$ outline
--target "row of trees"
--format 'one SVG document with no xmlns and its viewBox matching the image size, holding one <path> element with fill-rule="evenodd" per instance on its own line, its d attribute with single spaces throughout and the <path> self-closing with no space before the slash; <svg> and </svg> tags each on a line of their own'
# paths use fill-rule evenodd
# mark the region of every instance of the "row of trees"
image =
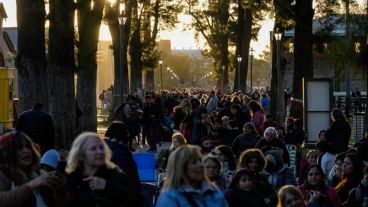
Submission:
<svg viewBox="0 0 368 207">
<path fill-rule="evenodd" d="M 241 56 L 243 60 L 235 76 L 240 78 L 240 86 L 234 80 L 234 89 L 245 89 L 246 85 L 250 44 L 251 39 L 255 39 L 259 30 L 261 21 L 270 14 L 275 20 L 274 32 L 280 32 L 295 27 L 294 50 L 294 75 L 293 96 L 301 100 L 301 77 L 313 77 L 313 60 L 312 53 L 315 37 L 312 33 L 312 21 L 315 14 L 332 15 L 340 11 L 330 9 L 344 2 L 347 9 L 353 0 L 319 0 L 320 5 L 326 5 L 321 9 L 312 7 L 312 0 L 211 0 L 207 1 L 193 0 L 118 0 L 114 3 L 103 0 L 49 0 L 47 6 L 43 0 L 17 0 L 18 42 L 18 52 L 15 64 L 19 73 L 20 111 L 30 108 L 35 102 L 41 102 L 52 114 L 55 121 L 57 142 L 60 147 L 67 147 L 75 135 L 82 130 L 97 130 L 96 113 L 96 55 L 100 24 L 103 20 L 109 25 L 113 44 L 116 80 L 120 76 L 124 77 L 122 87 L 115 85 L 115 93 L 127 94 L 128 90 L 128 67 L 130 67 L 130 90 L 136 89 L 142 82 L 142 71 L 146 72 L 146 86 L 153 86 L 153 78 L 154 70 L 157 66 L 160 54 L 156 49 L 157 36 L 160 30 L 172 29 L 178 21 L 177 15 L 182 12 L 191 15 L 193 19 L 192 27 L 196 30 L 197 37 L 202 34 L 207 44 L 204 54 L 213 59 L 212 71 L 214 72 L 217 86 L 221 88 L 223 79 L 226 87 L 229 82 L 229 72 L 236 68 L 236 57 Z M 271 36 L 272 66 L 272 94 L 277 94 L 276 57 L 275 39 Z M 118 18 L 121 5 L 125 5 L 125 13 L 127 20 L 124 27 L 124 38 L 121 42 Z M 291 115 L 297 116 L 301 110 L 301 106 L 294 105 Z M 45 22 L 49 23 L 48 38 L 45 42 Z M 362 42 L 360 55 L 365 53 L 367 45 Z M 327 25 L 325 35 L 332 31 L 333 26 Z M 273 99 L 271 108 L 275 111 L 275 103 Z M 222 66 L 225 66 L 224 78 L 222 74 Z M 81 115 L 77 115 L 77 108 L 81 110 Z M 77 22 L 74 26 L 75 13 Z M 46 15 L 46 5 L 49 11 Z"/>
</svg>

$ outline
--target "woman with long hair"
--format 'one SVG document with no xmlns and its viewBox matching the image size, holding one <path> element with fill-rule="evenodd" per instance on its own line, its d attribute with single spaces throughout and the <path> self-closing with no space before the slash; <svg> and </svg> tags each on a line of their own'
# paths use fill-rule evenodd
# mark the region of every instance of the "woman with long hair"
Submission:
<svg viewBox="0 0 368 207">
<path fill-rule="evenodd" d="M 156 207 L 172 207 L 189 206 L 210 207 L 227 207 L 228 205 L 222 192 L 216 187 L 210 183 L 204 173 L 204 169 L 201 152 L 199 146 L 187 145 L 183 145 L 173 152 L 169 158 L 167 169 L 167 179 L 164 184 L 163 190 L 158 199 Z"/>
<path fill-rule="evenodd" d="M 307 206 L 305 202 L 304 201 L 303 196 L 299 190 L 295 186 L 291 185 L 286 185 L 281 188 L 278 193 L 279 202 L 277 206 L 278 207 L 305 207 Z"/>
<path fill-rule="evenodd" d="M 246 205 L 248 206 L 267 207 L 263 196 L 256 190 L 255 185 L 255 177 L 254 173 L 246 169 L 239 169 L 235 174 L 229 187 L 229 190 L 225 191 L 225 196 L 228 202 L 230 207 L 240 207 Z"/>
<path fill-rule="evenodd" d="M 220 161 L 222 165 L 222 173 L 227 181 L 230 182 L 232 178 L 232 176 L 236 169 L 236 160 L 234 155 L 230 147 L 225 145 L 220 145 L 216 147 L 214 151 L 216 156 Z"/>
<path fill-rule="evenodd" d="M 131 153 L 128 148 L 128 144 L 130 137 L 130 131 L 128 127 L 124 122 L 120 121 L 113 121 L 109 126 L 105 134 L 105 139 L 104 140 L 110 149 L 112 153 L 112 157 L 111 161 L 117 165 L 122 170 L 132 179 L 135 186 L 139 188 L 140 184 L 138 173 L 138 169 L 136 164 Z"/>
<path fill-rule="evenodd" d="M 166 169 L 168 160 L 171 153 L 181 146 L 187 144 L 186 138 L 179 132 L 172 134 L 172 143 L 169 149 L 162 149 L 157 156 L 156 162 L 156 166 L 159 170 L 163 171 Z"/>
<path fill-rule="evenodd" d="M 239 164 L 239 168 L 244 168 L 253 173 L 254 174 L 255 188 L 264 198 L 265 203 L 269 206 L 275 206 L 277 203 L 277 195 L 270 184 L 268 182 L 263 174 L 266 164 L 266 160 L 261 150 L 254 148 L 255 149 L 250 149 L 246 150 L 240 155 Z"/>
<path fill-rule="evenodd" d="M 40 159 L 40 154 L 36 147 L 35 143 L 24 133 L 19 131 L 14 131 L 0 136 L 0 206 L 22 207 L 25 206 L 33 207 L 40 206 L 54 206 L 54 199 L 49 196 L 51 196 L 56 188 L 60 187 L 62 183 L 62 179 L 57 175 L 55 171 L 50 172 L 46 172 L 41 175 L 38 174 Z M 47 194 L 44 194 L 45 190 L 47 190 Z M 50 198 L 52 199 L 44 199 L 46 198 Z"/>
<path fill-rule="evenodd" d="M 363 163 L 361 159 L 357 153 L 347 153 L 343 161 L 342 170 L 342 176 L 339 183 L 338 184 L 335 188 L 340 198 L 342 203 L 344 203 L 348 198 L 349 193 L 353 188 L 357 187 L 361 180 L 362 180 L 363 174 Z"/>
<path fill-rule="evenodd" d="M 251 114 L 252 119 L 250 120 L 254 123 L 257 130 L 259 134 L 263 134 L 263 131 L 265 119 L 265 113 L 261 105 L 257 102 L 253 100 L 248 103 Z"/>
<path fill-rule="evenodd" d="M 142 206 L 141 202 L 139 189 L 135 188 L 130 179 L 111 161 L 111 151 L 105 142 L 101 139 L 97 133 L 91 132 L 83 132 L 74 140 L 68 156 L 66 169 L 67 175 L 67 192 L 70 204 L 71 207 L 82 206 L 88 207 L 107 206 L 111 207 L 118 206 Z"/>
<path fill-rule="evenodd" d="M 325 176 L 322 169 L 319 165 L 315 164 L 309 166 L 306 171 L 305 179 L 304 184 L 298 187 L 303 195 L 305 201 L 313 202 L 321 207 L 338 207 L 342 206 L 340 199 L 337 194 L 334 188 L 330 187 L 325 184 Z"/>
</svg>

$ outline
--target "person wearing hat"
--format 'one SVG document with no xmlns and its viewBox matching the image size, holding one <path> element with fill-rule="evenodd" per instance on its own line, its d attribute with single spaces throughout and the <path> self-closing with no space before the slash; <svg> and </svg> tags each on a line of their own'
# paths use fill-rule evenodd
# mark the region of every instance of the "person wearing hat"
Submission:
<svg viewBox="0 0 368 207">
<path fill-rule="evenodd" d="M 276 190 L 280 188 L 285 185 L 296 185 L 296 180 L 292 170 L 286 166 L 282 158 L 281 154 L 279 150 L 270 150 L 266 152 L 265 153 L 265 158 L 267 162 L 264 174 L 266 178 L 266 179 L 272 187 Z"/>
<path fill-rule="evenodd" d="M 41 159 L 40 164 L 41 173 L 47 172 L 54 171 L 56 170 L 60 159 L 59 153 L 55 149 L 51 149 L 44 154 Z"/>
</svg>

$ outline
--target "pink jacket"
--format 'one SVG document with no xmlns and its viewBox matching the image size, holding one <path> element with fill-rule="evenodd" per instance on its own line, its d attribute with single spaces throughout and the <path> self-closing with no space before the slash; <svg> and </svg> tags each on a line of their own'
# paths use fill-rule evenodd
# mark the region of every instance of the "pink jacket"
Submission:
<svg viewBox="0 0 368 207">
<path fill-rule="evenodd" d="M 253 122 L 258 132 L 262 137 L 263 135 L 263 130 L 265 118 L 264 113 L 263 113 L 259 111 L 257 111 L 253 116 L 252 120 L 252 124 Z"/>
</svg>

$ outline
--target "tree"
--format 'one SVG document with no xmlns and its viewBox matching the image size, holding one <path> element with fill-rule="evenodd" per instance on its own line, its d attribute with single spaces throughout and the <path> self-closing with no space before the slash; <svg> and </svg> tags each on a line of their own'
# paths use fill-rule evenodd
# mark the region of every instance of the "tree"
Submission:
<svg viewBox="0 0 368 207">
<path fill-rule="evenodd" d="M 57 148 L 68 148 L 72 142 L 77 133 L 76 128 L 76 106 L 74 86 L 74 71 L 75 67 L 74 60 L 74 16 L 75 6 L 73 0 L 50 0 L 49 3 L 50 12 L 48 16 L 50 25 L 49 30 L 47 69 L 48 73 L 49 111 L 53 116 L 55 128 L 55 135 Z"/>
<path fill-rule="evenodd" d="M 293 88 L 292 93 L 294 98 L 301 100 L 303 99 L 302 88 L 302 78 L 313 78 L 313 37 L 312 30 L 313 18 L 314 12 L 312 6 L 312 0 L 305 0 L 301 1 L 296 1 L 295 8 L 295 26 L 294 49 L 294 65 Z M 290 112 L 290 116 L 302 119 L 303 109 L 302 103 L 298 102 L 293 102 Z"/>
<path fill-rule="evenodd" d="M 270 38 L 271 40 L 272 64 L 271 72 L 272 76 L 271 81 L 271 107 L 270 109 L 271 113 L 275 115 L 280 122 L 282 118 L 282 114 L 277 113 L 279 109 L 277 109 L 278 94 L 282 91 L 278 92 L 278 85 L 283 83 L 278 83 L 277 76 L 277 53 L 276 40 L 274 37 L 275 32 L 282 33 L 287 29 L 290 29 L 292 26 L 294 16 L 294 12 L 292 8 L 293 0 L 275 0 L 273 2 L 275 17 L 275 23 L 273 31 Z M 282 52 L 282 44 L 280 50 Z M 279 56 L 282 57 L 283 53 Z"/>
<path fill-rule="evenodd" d="M 267 11 L 269 11 L 269 0 L 265 1 L 251 0 L 250 1 L 238 0 L 237 20 L 236 33 L 236 53 L 235 57 L 241 56 L 243 59 L 240 64 L 240 71 L 236 70 L 236 79 L 239 74 L 240 76 L 240 86 L 237 86 L 237 81 L 234 81 L 234 89 L 240 89 L 244 91 L 246 90 L 246 84 L 249 59 L 248 61 L 250 46 L 251 39 L 256 39 L 258 33 L 260 28 L 259 22 L 263 20 Z M 236 58 L 234 58 L 234 65 L 238 64 Z"/>
<path fill-rule="evenodd" d="M 77 71 L 78 76 L 77 83 L 77 101 L 82 112 L 81 121 L 81 131 L 96 131 L 97 127 L 96 94 L 96 75 L 97 69 L 96 56 L 100 25 L 101 23 L 104 5 L 104 0 L 78 0 L 77 3 L 78 33 L 78 40 L 77 47 L 78 51 L 77 56 L 78 60 Z"/>
<path fill-rule="evenodd" d="M 129 90 L 129 80 L 127 54 L 127 49 L 129 40 L 130 26 L 130 17 L 131 11 L 130 0 L 126 3 L 120 0 L 117 0 L 115 4 L 107 1 L 105 5 L 105 14 L 104 19 L 107 23 L 109 28 L 112 39 L 112 45 L 114 60 L 114 84 L 113 93 L 114 95 L 119 94 L 123 95 L 119 97 L 113 95 L 113 105 L 110 110 L 110 119 L 113 115 L 114 109 L 124 102 L 124 98 L 124 94 L 128 94 Z M 118 16 L 122 15 L 119 10 L 120 5 L 125 3 L 126 4 L 125 11 L 123 11 L 126 16 L 127 20 L 121 29 L 119 26 Z M 124 29 L 124 33 L 121 41 L 121 35 L 120 33 L 122 28 Z M 122 81 L 122 83 L 119 82 Z"/>
<path fill-rule="evenodd" d="M 132 91 L 137 89 L 139 85 L 142 85 L 142 51 L 141 32 L 141 28 L 139 12 L 138 11 L 139 9 L 137 0 L 131 0 L 131 6 L 132 10 L 131 17 L 131 36 L 129 44 L 130 64 L 131 62 L 130 73 L 131 82 L 130 86 Z"/>
<path fill-rule="evenodd" d="M 37 102 L 42 103 L 45 109 L 48 109 L 47 77 L 46 66 L 45 41 L 45 4 L 43 0 L 37 0 L 33 1 L 25 0 L 17 0 L 17 14 L 18 36 L 18 50 L 16 60 L 16 66 L 18 71 L 19 101 L 19 111 L 21 112 L 30 108 Z"/>
<path fill-rule="evenodd" d="M 157 42 L 156 44 L 157 35 L 160 29 L 170 29 L 174 28 L 178 21 L 177 15 L 182 11 L 182 6 L 176 2 L 168 0 L 155 0 L 145 3 L 143 9 L 143 13 L 141 21 L 142 27 L 143 28 L 142 33 L 142 69 L 146 72 L 145 87 L 149 86 L 154 88 L 154 70 L 157 66 L 158 61 L 160 58 L 160 53 L 156 49 Z"/>
<path fill-rule="evenodd" d="M 222 66 L 225 66 L 224 79 L 224 85 L 227 86 L 228 84 L 229 51 L 229 38 L 230 34 L 229 30 L 228 25 L 230 14 L 229 10 L 230 6 L 230 1 L 215 1 L 203 2 L 201 3 L 197 0 L 186 0 L 186 13 L 192 16 L 193 20 L 192 25 L 195 29 L 197 38 L 201 34 L 204 38 L 209 47 L 209 48 L 204 51 L 205 55 L 212 57 L 214 60 L 213 71 L 215 72 L 216 82 L 217 88 L 222 86 L 221 76 L 222 72 Z"/>
</svg>

